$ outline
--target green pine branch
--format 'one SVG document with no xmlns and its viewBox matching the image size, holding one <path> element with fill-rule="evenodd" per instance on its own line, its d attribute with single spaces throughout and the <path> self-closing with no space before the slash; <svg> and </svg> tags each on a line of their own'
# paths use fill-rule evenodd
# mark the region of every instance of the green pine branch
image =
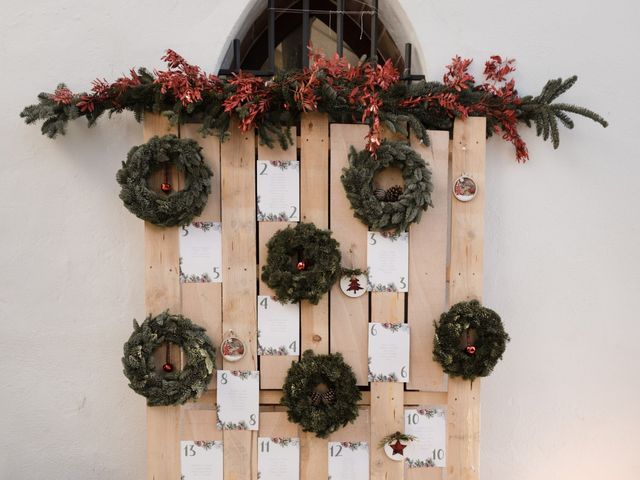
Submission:
<svg viewBox="0 0 640 480">
<path fill-rule="evenodd" d="M 608 122 L 601 116 L 595 112 L 586 108 L 566 103 L 553 103 L 558 97 L 569 90 L 577 81 L 578 76 L 573 76 L 564 80 L 560 78 L 548 81 L 538 96 L 527 96 L 522 98 L 522 102 L 518 108 L 518 120 L 525 123 L 529 127 L 535 126 L 536 135 L 546 141 L 550 138 L 554 149 L 558 149 L 560 141 L 559 123 L 568 129 L 572 129 L 575 125 L 569 113 L 588 118 L 600 124 L 604 127 L 608 127 Z"/>
</svg>

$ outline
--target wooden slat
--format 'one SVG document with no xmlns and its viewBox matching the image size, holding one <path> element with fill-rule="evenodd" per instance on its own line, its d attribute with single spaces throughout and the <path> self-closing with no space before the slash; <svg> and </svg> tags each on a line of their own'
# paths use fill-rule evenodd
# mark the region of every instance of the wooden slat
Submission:
<svg viewBox="0 0 640 480">
<path fill-rule="evenodd" d="M 411 284 L 408 296 L 407 317 L 411 330 L 410 367 L 410 376 L 407 388 L 415 390 L 445 391 L 445 376 L 440 365 L 433 360 L 432 352 L 433 348 L 434 322 L 446 308 L 446 283 L 448 219 L 450 192 L 448 151 L 449 145 L 449 134 L 445 131 L 429 131 L 431 146 L 425 146 L 412 134 L 411 145 L 430 166 L 432 173 L 433 190 L 432 199 L 434 206 L 424 213 L 420 223 L 410 225 L 409 230 L 409 276 Z"/>
<path fill-rule="evenodd" d="M 280 411 L 278 412 L 274 411 L 272 412 L 264 412 L 260 414 L 260 430 L 259 436 L 264 437 L 298 437 L 298 426 L 295 424 L 288 421 L 287 414 L 288 413 Z"/>
<path fill-rule="evenodd" d="M 366 243 L 367 227 L 355 218 L 340 179 L 343 168 L 347 166 L 349 149 L 352 145 L 358 150 L 364 148 L 368 127 L 364 125 L 344 125 L 332 124 L 331 129 L 330 190 L 330 224 L 333 235 L 340 244 L 343 260 L 343 265 L 350 266 L 353 259 L 353 267 L 365 269 L 367 265 L 366 260 Z M 346 362 L 352 366 L 359 385 L 367 385 L 367 329 L 369 313 L 368 294 L 357 298 L 348 298 L 342 293 L 337 283 L 331 290 L 330 319 L 331 352 L 342 352 Z"/>
<path fill-rule="evenodd" d="M 260 381 L 261 389 L 281 389 L 283 385 L 288 370 L 292 362 L 298 360 L 299 356 L 274 356 L 262 355 L 260 358 Z M 262 270 L 262 266 L 266 263 L 267 249 L 266 244 L 276 231 L 292 226 L 297 224 L 294 222 L 259 222 L 259 262 L 258 275 Z M 275 292 L 271 289 L 260 278 L 259 283 L 259 295 L 274 295 Z"/>
<path fill-rule="evenodd" d="M 196 323 L 206 329 L 208 335 L 216 347 L 217 351 L 216 360 L 216 366 L 222 366 L 222 357 L 218 347 L 222 339 L 222 283 L 183 283 L 182 288 L 182 313 Z M 199 126 L 194 124 L 186 124 L 181 127 L 181 138 L 190 138 L 196 140 L 202 148 L 202 153 L 205 161 L 214 173 L 211 182 L 211 193 L 202 214 L 194 220 L 219 222 L 221 220 L 220 201 L 221 172 L 220 167 L 220 142 L 218 136 L 212 135 L 202 138 L 201 134 L 197 131 Z M 215 374 L 208 388 L 216 388 Z"/>
<path fill-rule="evenodd" d="M 472 201 L 464 203 L 452 199 L 449 303 L 452 305 L 460 301 L 482 298 L 483 255 L 485 168 L 485 127 L 486 123 L 484 118 L 470 118 L 463 122 L 459 120 L 455 121 L 452 160 L 452 175 L 454 179 L 464 173 L 472 177 L 478 187 L 476 196 Z M 480 382 L 477 378 L 473 383 L 459 378 L 450 378 L 448 385 L 447 464 L 448 480 L 479 480 L 480 391 Z"/>
<path fill-rule="evenodd" d="M 261 388 L 269 389 L 282 387 L 287 371 L 290 366 L 292 361 L 296 361 L 298 356 L 264 356 L 260 356 Z M 260 274 L 262 267 L 266 261 L 266 244 L 271 237 L 277 230 L 285 228 L 289 225 L 295 225 L 295 222 L 258 222 L 258 229 L 259 235 L 260 267 L 258 273 Z M 264 145 L 258 145 L 258 160 L 273 161 L 292 161 L 297 159 L 297 151 L 293 148 L 289 148 L 285 150 L 277 143 L 272 149 Z M 274 292 L 265 285 L 260 278 L 259 289 L 260 295 L 273 295 Z"/>
<path fill-rule="evenodd" d="M 349 423 L 349 424 L 328 436 L 328 441 L 340 441 L 363 442 L 370 442 L 370 425 L 371 415 L 369 407 L 359 407 L 359 415 L 353 423 Z M 327 477 L 318 475 L 314 478 L 325 478 Z M 370 443 L 369 444 L 370 453 L 373 447 Z M 327 451 L 325 449 L 325 464 L 326 462 Z"/>
<path fill-rule="evenodd" d="M 370 449 L 370 479 L 375 480 L 389 480 L 403 478 L 403 462 L 397 462 L 389 459 L 382 449 L 376 447 L 382 438 L 394 432 L 404 430 L 404 384 L 396 382 L 371 382 L 371 426 Z M 371 321 L 383 323 L 404 323 L 404 306 L 405 294 L 392 292 L 372 292 L 371 297 Z"/>
<path fill-rule="evenodd" d="M 307 113 L 302 115 L 301 124 L 301 218 L 303 222 L 313 223 L 319 228 L 328 229 L 329 205 L 329 167 L 328 162 L 329 134 L 328 115 L 316 113 Z M 318 353 L 329 353 L 329 295 L 325 295 L 316 306 L 308 302 L 301 302 L 301 352 L 311 349 Z"/>
<path fill-rule="evenodd" d="M 328 228 L 329 206 L 329 160 L 328 156 L 329 140 L 328 118 L 325 114 L 309 113 L 302 115 L 300 144 L 301 154 L 301 221 L 313 223 L 319 228 Z M 324 295 L 316 306 L 308 302 L 301 302 L 301 351 L 311 349 L 320 354 L 329 353 L 329 295 Z M 317 438 L 313 433 L 301 432 L 301 480 L 308 480 L 327 477 L 327 439 Z"/>
<path fill-rule="evenodd" d="M 405 405 L 446 405 L 447 401 L 447 392 L 432 392 L 410 391 L 404 391 L 404 401 Z M 279 404 L 282 396 L 282 391 L 278 390 L 262 390 L 260 393 L 260 404 Z M 360 405 L 370 405 L 371 396 L 369 391 L 362 391 L 362 399 L 357 403 Z"/>
<path fill-rule="evenodd" d="M 193 409 L 183 408 L 181 416 L 181 432 L 180 436 L 181 440 L 202 441 L 204 440 L 209 441 L 214 440 L 219 441 L 223 440 L 223 436 L 222 432 L 216 428 L 216 411 L 213 409 L 206 410 L 202 409 Z"/>
<path fill-rule="evenodd" d="M 223 314 L 223 333 L 231 329 L 244 341 L 247 350 L 244 358 L 237 362 L 223 361 L 223 368 L 230 369 L 255 370 L 257 366 L 256 345 L 256 241 L 255 180 L 255 133 L 240 133 L 235 122 L 230 127 L 231 137 L 221 145 L 222 238 L 223 279 L 224 285 L 222 294 Z M 223 432 L 224 442 L 224 464 L 225 480 L 254 480 L 257 474 L 256 467 L 257 460 L 255 446 L 257 435 L 255 431 L 227 431 Z"/>
<path fill-rule="evenodd" d="M 145 306 L 148 313 L 155 315 L 167 309 L 174 313 L 180 313 L 181 301 L 179 279 L 179 249 L 177 228 L 162 228 L 145 222 Z M 180 477 L 179 443 L 180 407 L 176 406 L 166 407 L 147 407 L 147 478 L 155 480 L 173 480 Z M 155 135 L 163 135 L 167 133 L 177 133 L 174 129 L 170 129 L 166 118 L 149 114 L 145 119 L 143 133 L 145 142 Z M 172 349 L 173 363 L 179 366 L 179 350 L 175 345 Z"/>
</svg>

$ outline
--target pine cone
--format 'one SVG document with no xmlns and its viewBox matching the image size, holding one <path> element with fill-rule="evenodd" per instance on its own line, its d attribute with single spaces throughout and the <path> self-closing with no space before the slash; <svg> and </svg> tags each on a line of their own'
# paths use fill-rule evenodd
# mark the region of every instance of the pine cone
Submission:
<svg viewBox="0 0 640 480">
<path fill-rule="evenodd" d="M 385 188 L 377 187 L 375 189 L 374 187 L 373 193 L 376 198 L 381 201 L 384 201 L 386 194 Z"/>
<path fill-rule="evenodd" d="M 311 394 L 310 397 L 312 405 L 317 406 L 323 404 L 327 406 L 331 404 L 335 401 L 335 391 L 329 388 L 324 384 L 319 384 Z"/>
<path fill-rule="evenodd" d="M 399 185 L 395 185 L 386 190 L 385 195 L 383 200 L 387 202 L 396 202 L 402 194 L 403 192 L 403 187 Z"/>
</svg>

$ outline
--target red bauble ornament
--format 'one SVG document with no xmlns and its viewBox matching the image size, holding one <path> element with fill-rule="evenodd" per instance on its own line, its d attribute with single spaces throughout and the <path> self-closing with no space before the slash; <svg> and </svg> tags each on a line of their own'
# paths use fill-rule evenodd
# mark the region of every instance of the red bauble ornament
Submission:
<svg viewBox="0 0 640 480">
<path fill-rule="evenodd" d="M 468 355 L 475 355 L 476 351 L 476 347 L 471 345 L 469 346 L 467 346 L 465 350 Z"/>
<path fill-rule="evenodd" d="M 172 190 L 172 185 L 169 183 L 162 183 L 160 188 L 162 189 L 160 190 L 166 194 L 169 194 Z"/>
<path fill-rule="evenodd" d="M 306 269 L 306 263 L 303 261 L 299 261 L 296 267 L 298 271 L 302 271 Z"/>
<path fill-rule="evenodd" d="M 168 363 L 168 362 L 164 364 L 163 367 L 162 367 L 165 372 L 169 373 L 173 371 L 174 370 L 174 366 L 170 363 Z"/>
</svg>

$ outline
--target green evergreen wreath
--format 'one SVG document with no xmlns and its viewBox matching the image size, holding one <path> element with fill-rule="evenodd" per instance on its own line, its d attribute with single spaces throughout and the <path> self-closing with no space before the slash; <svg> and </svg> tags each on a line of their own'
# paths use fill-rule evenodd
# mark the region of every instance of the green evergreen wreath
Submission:
<svg viewBox="0 0 640 480">
<path fill-rule="evenodd" d="M 504 328 L 498 313 L 483 306 L 476 300 L 454 304 L 449 311 L 442 314 L 439 321 L 434 324 L 436 329 L 434 339 L 433 358 L 441 364 L 445 372 L 452 376 L 461 376 L 465 379 L 473 380 L 477 377 L 488 376 L 501 358 L 510 339 Z"/>
<path fill-rule="evenodd" d="M 268 251 L 266 263 L 262 268 L 262 280 L 276 292 L 277 299 L 282 302 L 295 303 L 307 299 L 313 304 L 317 304 L 321 298 L 341 276 L 341 255 L 338 242 L 331 235 L 330 231 L 318 229 L 314 224 L 306 223 L 300 223 L 293 227 L 280 230 L 274 234 L 267 244 Z"/>
<path fill-rule="evenodd" d="M 206 334 L 205 329 L 193 323 L 187 318 L 181 315 L 173 315 L 166 311 L 154 317 L 150 314 L 140 326 L 134 319 L 134 331 L 123 347 L 124 353 L 122 360 L 124 367 L 124 373 L 130 382 L 129 386 L 137 393 L 145 397 L 149 406 L 184 404 L 188 400 L 197 398 L 205 391 L 215 370 L 215 348 Z M 155 349 L 166 343 L 172 343 L 180 346 L 184 354 L 185 364 L 180 371 L 157 373 L 153 356 Z"/>
<path fill-rule="evenodd" d="M 403 232 L 412 223 L 419 222 L 423 211 L 432 206 L 431 195 L 433 188 L 431 180 L 431 170 L 421 156 L 405 143 L 384 140 L 377 151 L 377 157 L 372 156 L 368 150 L 357 152 L 352 146 L 349 155 L 349 166 L 343 170 L 341 179 L 355 216 L 372 229 L 377 231 L 392 230 Z M 373 184 L 374 176 L 387 167 L 399 167 L 406 185 L 395 201 L 386 201 L 389 197 L 378 195 Z"/>
<path fill-rule="evenodd" d="M 211 191 L 211 178 L 213 174 L 202 158 L 201 148 L 196 141 L 189 139 L 180 139 L 173 135 L 166 135 L 162 137 L 154 136 L 145 144 L 133 147 L 128 154 L 127 159 L 117 173 L 116 178 L 121 187 L 120 197 L 128 210 L 139 218 L 159 226 L 167 227 L 187 224 L 196 216 L 202 212 Z M 166 194 L 149 189 L 148 180 L 150 175 L 161 168 L 173 164 L 185 175 L 185 189 Z"/>
<path fill-rule="evenodd" d="M 357 403 L 361 398 L 361 394 L 356 384 L 356 378 L 351 367 L 345 363 L 341 354 L 315 355 L 312 350 L 308 350 L 303 353 L 301 360 L 292 364 L 288 371 L 283 390 L 282 405 L 287 407 L 289 421 L 297 423 L 307 432 L 314 432 L 317 437 L 323 438 L 352 422 L 358 417 L 359 413 Z"/>
</svg>

